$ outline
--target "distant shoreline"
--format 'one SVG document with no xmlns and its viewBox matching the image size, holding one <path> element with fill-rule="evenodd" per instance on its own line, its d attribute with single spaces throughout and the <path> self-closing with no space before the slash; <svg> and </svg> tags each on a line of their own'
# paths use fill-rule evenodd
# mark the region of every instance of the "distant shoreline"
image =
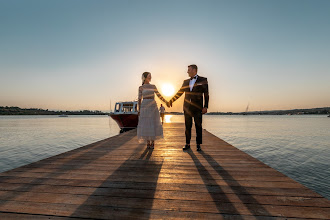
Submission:
<svg viewBox="0 0 330 220">
<path fill-rule="evenodd" d="M 330 113 L 330 107 L 323 107 L 319 108 L 303 109 L 281 110 L 277 110 L 261 111 L 241 112 L 237 113 L 231 112 L 222 113 L 224 112 L 211 112 L 207 114 L 212 115 L 329 115 Z"/>
<path fill-rule="evenodd" d="M 105 113 L 97 110 L 93 111 L 88 110 L 74 111 L 54 111 L 35 108 L 31 108 L 27 109 L 16 107 L 7 107 L 0 106 L 0 115 L 108 115 L 108 113 Z"/>
<path fill-rule="evenodd" d="M 0 115 L 109 115 L 109 112 L 103 112 L 98 110 L 92 111 L 88 110 L 72 111 L 54 111 L 46 109 L 47 110 L 35 108 L 27 108 L 27 109 L 16 107 L 0 106 Z M 304 109 L 282 110 L 259 111 L 243 112 L 210 112 L 206 115 L 330 115 L 330 107 L 323 107 L 321 108 Z M 164 114 L 179 115 L 183 115 L 183 112 L 167 112 Z"/>
</svg>

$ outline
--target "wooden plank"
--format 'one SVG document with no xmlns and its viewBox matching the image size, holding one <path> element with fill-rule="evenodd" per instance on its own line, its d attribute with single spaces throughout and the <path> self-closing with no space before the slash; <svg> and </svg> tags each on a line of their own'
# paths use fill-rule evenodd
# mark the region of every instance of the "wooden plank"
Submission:
<svg viewBox="0 0 330 220">
<path fill-rule="evenodd" d="M 75 182 L 63 181 L 62 185 L 56 184 L 33 184 L 32 186 L 28 183 L 1 183 L 0 187 L 2 191 L 36 192 L 48 192 L 72 194 L 84 194 L 94 192 L 97 188 L 102 195 L 102 190 L 107 190 L 108 188 L 123 189 L 150 189 L 154 188 L 156 184 L 152 184 L 144 182 L 108 182 L 107 184 L 103 184 L 103 188 L 98 188 L 99 182 L 89 182 L 83 186 L 83 184 L 79 185 Z M 296 197 L 303 196 L 311 198 L 324 198 L 316 193 L 311 193 L 310 189 L 304 188 L 277 188 L 255 187 L 246 187 L 245 186 L 243 190 L 242 187 L 230 186 L 221 186 L 223 193 L 230 194 L 239 194 L 260 195 Z M 187 184 L 185 185 L 173 183 L 157 183 L 157 190 L 175 191 L 186 192 L 204 192 L 217 193 L 217 187 L 212 185 L 196 184 Z"/>
<path fill-rule="evenodd" d="M 306 206 L 327 207 L 327 202 L 320 197 L 318 198 L 311 198 L 288 196 L 274 196 L 254 195 L 244 194 L 225 193 L 222 191 L 213 191 L 213 196 L 212 198 L 208 192 L 195 192 L 172 190 L 134 189 L 103 188 L 99 190 L 94 188 L 86 188 L 82 191 L 73 193 L 71 192 L 65 193 L 54 190 L 46 193 L 44 192 L 37 192 L 35 191 L 31 192 L 27 191 L 23 193 L 22 191 L 0 191 L 0 196 L 1 200 L 9 200 L 22 201 L 53 203 L 55 200 L 59 203 L 66 203 L 73 204 L 72 198 L 78 198 L 81 200 L 85 200 L 89 199 L 94 201 L 99 199 L 104 200 L 113 200 L 119 197 L 123 199 L 134 198 L 148 199 L 188 201 L 196 201 L 210 202 L 217 201 L 221 202 L 227 199 L 231 203 L 241 203 L 242 200 L 247 204 L 261 204 L 276 205 L 299 206 L 308 207 Z"/>
<path fill-rule="evenodd" d="M 194 148 L 186 152 L 181 151 L 185 140 L 184 133 L 184 124 L 164 124 L 164 140 L 157 142 L 154 150 L 147 150 L 145 145 L 138 143 L 135 130 L 104 140 L 0 174 L 0 219 L 61 219 L 66 218 L 107 219 L 111 218 L 122 219 L 161 219 L 165 218 L 176 219 L 223 219 L 227 218 L 236 219 L 272 219 L 301 218 L 330 219 L 330 204 L 329 200 L 282 174 L 204 130 L 203 135 L 204 143 L 201 152 L 197 152 Z"/>
<path fill-rule="evenodd" d="M 69 219 L 66 217 L 53 216 L 47 215 L 33 214 L 17 213 L 13 213 L 7 212 L 9 213 L 3 212 L 1 213 L 0 214 L 1 220 L 21 219 L 28 220 L 64 220 Z"/>
</svg>

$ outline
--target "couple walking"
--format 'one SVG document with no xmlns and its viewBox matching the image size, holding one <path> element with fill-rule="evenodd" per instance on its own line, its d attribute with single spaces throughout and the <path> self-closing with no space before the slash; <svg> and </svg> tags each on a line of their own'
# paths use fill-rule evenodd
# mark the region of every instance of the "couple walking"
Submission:
<svg viewBox="0 0 330 220">
<path fill-rule="evenodd" d="M 192 122 L 192 118 L 194 118 L 196 133 L 197 152 L 201 150 L 202 138 L 202 114 L 207 113 L 209 98 L 207 78 L 197 75 L 198 67 L 194 64 L 188 66 L 188 70 L 187 72 L 190 78 L 184 81 L 180 89 L 170 101 L 166 101 L 158 91 L 155 85 L 151 84 L 151 73 L 145 71 L 142 75 L 142 86 L 139 87 L 138 103 L 139 117 L 139 121 L 137 129 L 137 136 L 140 141 L 147 141 L 147 147 L 153 149 L 155 140 L 163 138 L 163 128 L 160 119 L 158 108 L 154 98 L 155 94 L 169 107 L 185 92 L 185 97 L 183 106 L 185 121 L 185 129 L 186 143 L 182 150 L 186 150 L 190 148 Z M 203 94 L 204 96 L 204 104 L 203 101 Z"/>
</svg>

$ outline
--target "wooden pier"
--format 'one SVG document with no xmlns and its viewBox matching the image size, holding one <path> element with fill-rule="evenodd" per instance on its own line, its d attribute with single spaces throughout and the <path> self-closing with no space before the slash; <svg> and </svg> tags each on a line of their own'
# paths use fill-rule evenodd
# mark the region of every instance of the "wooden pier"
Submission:
<svg viewBox="0 0 330 220">
<path fill-rule="evenodd" d="M 145 144 L 139 144 L 134 130 L 46 159 L 21 167 L 0 174 L 0 219 L 66 219 L 71 218 L 94 219 L 286 219 L 290 218 L 307 219 L 330 219 L 330 201 L 325 198 L 243 152 L 205 130 L 203 132 L 203 139 L 202 152 L 197 152 L 194 143 L 191 150 L 183 152 L 182 147 L 185 142 L 184 129 L 184 123 L 164 124 L 164 140 L 157 142 L 154 150 L 147 150 Z"/>
</svg>

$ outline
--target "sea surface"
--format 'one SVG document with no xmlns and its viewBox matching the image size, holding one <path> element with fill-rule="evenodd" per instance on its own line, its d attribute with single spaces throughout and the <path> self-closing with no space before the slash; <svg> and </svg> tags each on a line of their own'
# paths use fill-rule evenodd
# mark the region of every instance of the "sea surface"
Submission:
<svg viewBox="0 0 330 220">
<path fill-rule="evenodd" d="M 323 115 L 261 116 L 234 116 L 204 115 L 203 120 L 203 128 L 229 143 L 272 167 L 329 199 L 330 199 L 330 119 Z M 71 116 L 67 117 L 49 116 L 0 116 L 0 172 L 2 172 L 52 156 L 119 134 L 119 129 L 116 123 L 107 116 Z M 172 116 L 166 116 L 166 120 L 171 123 L 184 122 L 182 114 Z"/>
</svg>

